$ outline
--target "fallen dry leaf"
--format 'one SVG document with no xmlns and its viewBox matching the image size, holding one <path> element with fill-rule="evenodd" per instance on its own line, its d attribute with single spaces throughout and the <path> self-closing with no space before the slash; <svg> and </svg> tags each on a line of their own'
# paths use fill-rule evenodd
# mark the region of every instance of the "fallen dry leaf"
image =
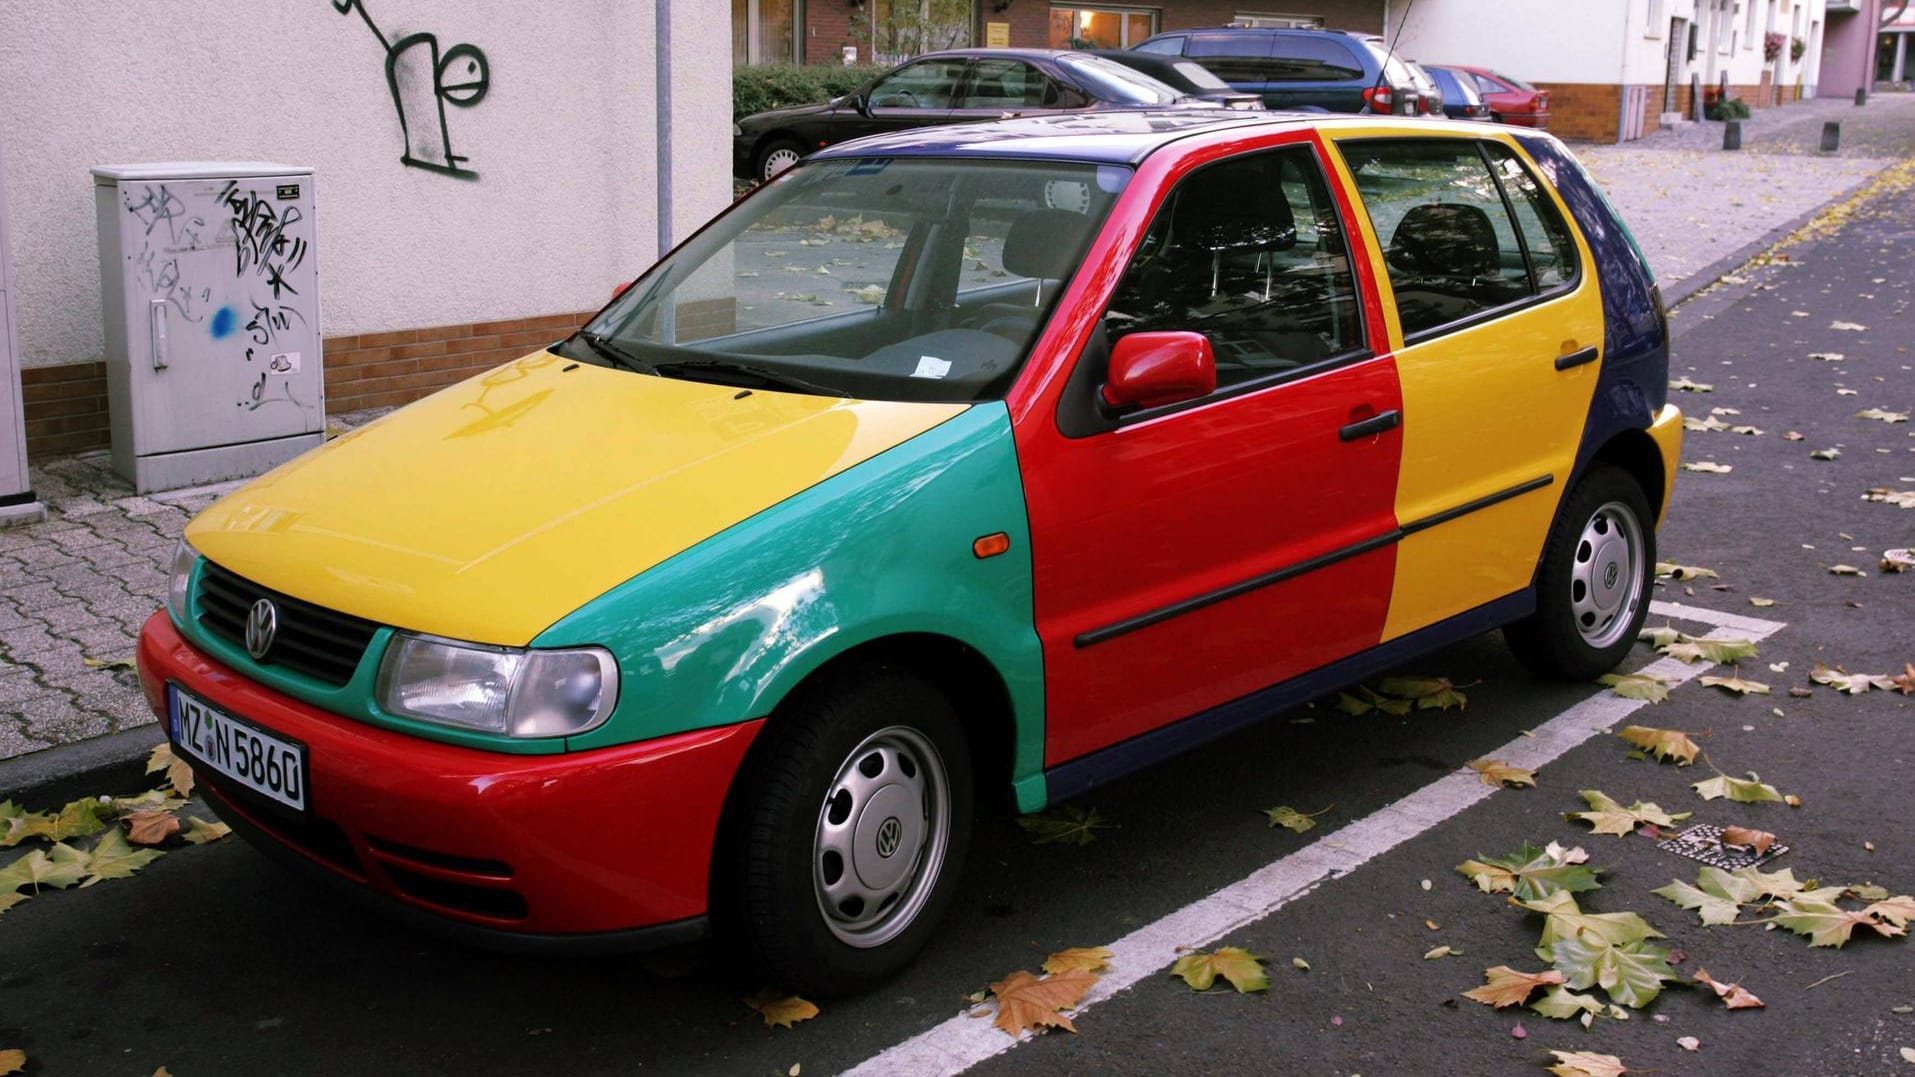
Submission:
<svg viewBox="0 0 1915 1077">
<path fill-rule="evenodd" d="M 27 1060 L 27 1056 L 24 1051 L 17 1049 L 0 1050 L 0 1077 L 19 1073 L 24 1067 Z"/>
<path fill-rule="evenodd" d="M 1737 983 L 1724 984 L 1714 979 L 1703 969 L 1698 969 L 1693 980 L 1710 988 L 1725 1004 L 1728 1009 L 1761 1008 L 1765 1005 L 1762 1000 Z"/>
<path fill-rule="evenodd" d="M 81 887 L 90 887 L 103 880 L 129 877 L 142 868 L 165 854 L 159 849 L 134 850 L 117 828 L 107 831 L 93 848 L 86 867 L 87 876 Z"/>
<path fill-rule="evenodd" d="M 1653 704 L 1659 703 L 1667 699 L 1669 692 L 1667 681 L 1657 675 L 1640 673 L 1628 674 L 1609 673 L 1599 676 L 1598 682 L 1608 686 L 1615 695 L 1625 698 L 1645 700 Z"/>
<path fill-rule="evenodd" d="M 1463 993 L 1464 997 L 1498 1008 L 1524 1004 L 1536 989 L 1564 983 L 1564 974 L 1552 968 L 1534 973 L 1521 972 L 1506 966 L 1496 966 L 1485 971 L 1485 985 Z"/>
<path fill-rule="evenodd" d="M 1849 674 L 1840 666 L 1831 668 L 1819 661 L 1811 671 L 1810 678 L 1813 682 L 1833 687 L 1846 694 L 1857 695 L 1867 692 L 1870 688 L 1893 689 L 1897 687 L 1895 680 L 1885 675 L 1867 674 Z"/>
<path fill-rule="evenodd" d="M 1750 847 L 1758 856 L 1765 855 L 1776 839 L 1773 833 L 1748 827 L 1730 826 L 1722 829 L 1720 840 L 1723 844 Z"/>
<path fill-rule="evenodd" d="M 1684 1036 L 1677 1039 L 1678 1046 L 1687 1051 L 1693 1052 L 1698 1051 L 1701 1045 L 1701 1041 L 1696 1037 L 1692 1036 Z"/>
<path fill-rule="evenodd" d="M 1749 779 L 1741 779 L 1719 774 L 1714 778 L 1691 784 L 1693 788 L 1705 801 L 1725 797 L 1733 801 L 1743 803 L 1782 802 L 1784 798 L 1774 786 L 1761 782 L 1752 774 Z"/>
<path fill-rule="evenodd" d="M 1854 576 L 1859 577 L 1867 575 L 1864 571 L 1854 566 L 1843 564 L 1835 564 L 1828 567 L 1829 574 L 1844 576 Z"/>
<path fill-rule="evenodd" d="M 1915 568 L 1915 551 L 1908 548 L 1892 548 L 1884 551 L 1879 567 L 1883 572 L 1902 573 Z"/>
<path fill-rule="evenodd" d="M 1688 461 L 1681 464 L 1682 469 L 1693 472 L 1717 474 L 1726 474 L 1733 471 L 1733 465 L 1726 465 L 1711 461 Z"/>
<path fill-rule="evenodd" d="M 1625 727 L 1617 733 L 1620 738 L 1652 754 L 1659 760 L 1674 759 L 1679 766 L 1692 765 L 1699 751 L 1694 741 L 1683 731 L 1631 725 Z"/>
<path fill-rule="evenodd" d="M 1417 709 L 1466 709 L 1468 699 L 1447 677 L 1388 677 L 1379 682 L 1377 690 L 1385 695 L 1413 701 Z"/>
<path fill-rule="evenodd" d="M 820 1011 L 816 1005 L 796 995 L 786 995 L 767 989 L 758 992 L 744 999 L 745 1004 L 762 1015 L 768 1027 L 791 1028 L 795 1023 L 816 1017 Z"/>
<path fill-rule="evenodd" d="M 1043 972 L 1054 974 L 1073 969 L 1079 969 L 1089 972 L 1100 972 L 1107 968 L 1113 953 L 1108 948 L 1100 947 L 1070 948 L 1051 954 L 1042 965 Z"/>
<path fill-rule="evenodd" d="M 1112 823 L 1106 822 L 1094 808 L 1086 809 L 1073 804 L 1065 804 L 1039 814 L 1021 816 L 1018 820 L 1019 826 L 1032 835 L 1034 844 L 1062 843 L 1083 846 L 1095 841 L 1095 831 L 1115 827 Z"/>
<path fill-rule="evenodd" d="M 1590 807 L 1589 811 L 1565 813 L 1565 819 L 1586 821 L 1593 826 L 1593 833 L 1626 836 L 1643 824 L 1669 828 L 1692 813 L 1665 813 L 1656 803 L 1638 801 L 1626 808 L 1600 790 L 1581 790 L 1579 793 Z"/>
<path fill-rule="evenodd" d="M 168 782 L 175 794 L 182 798 L 190 796 L 194 785 L 194 778 L 190 765 L 177 757 L 169 743 L 163 742 L 154 747 L 149 757 L 145 773 L 151 774 L 163 771 Z"/>
<path fill-rule="evenodd" d="M 1304 813 L 1285 805 L 1262 810 L 1267 817 L 1269 827 L 1282 826 L 1296 833 L 1302 833 L 1316 827 L 1315 817 L 1329 811 L 1332 805 L 1313 813 Z"/>
<path fill-rule="evenodd" d="M 1469 767 L 1478 772 L 1480 781 L 1484 784 L 1494 786 L 1527 786 L 1534 787 L 1536 783 L 1532 770 L 1519 768 L 1499 760 L 1479 759 L 1468 763 Z"/>
<path fill-rule="evenodd" d="M 1270 986 L 1260 958 L 1239 947 L 1230 946 L 1220 948 L 1213 953 L 1199 950 L 1179 958 L 1169 973 L 1183 979 L 1195 991 L 1207 991 L 1220 976 L 1241 993 L 1266 990 Z M 1309 968 L 1306 962 L 1301 968 Z"/>
<path fill-rule="evenodd" d="M 1075 1028 L 1070 1019 L 1059 1012 L 1075 1007 L 1098 978 L 1094 974 L 1079 967 L 1041 978 L 1023 970 L 1013 972 L 1003 980 L 989 985 L 989 991 L 998 998 L 998 1011 L 994 1025 L 1013 1037 L 1047 1027 L 1056 1027 L 1075 1033 Z"/>
<path fill-rule="evenodd" d="M 127 823 L 127 839 L 135 845 L 159 845 L 175 834 L 179 833 L 181 828 L 180 820 L 173 813 L 161 811 L 142 811 L 126 816 L 123 821 Z"/>
<path fill-rule="evenodd" d="M 211 822 L 195 817 L 188 817 L 185 840 L 192 844 L 203 844 L 221 839 L 231 833 L 231 827 L 223 822 Z"/>
<path fill-rule="evenodd" d="M 1718 687 L 1737 695 L 1754 694 L 1768 695 L 1772 693 L 1769 685 L 1740 677 L 1739 673 L 1730 677 L 1712 676 L 1704 676 L 1700 678 L 1700 683 L 1705 686 Z"/>
<path fill-rule="evenodd" d="M 1589 1052 L 1554 1050 L 1550 1051 L 1558 1060 L 1557 1064 L 1550 1067 L 1550 1072 L 1558 1077 L 1617 1077 L 1629 1071 L 1617 1056 Z"/>
<path fill-rule="evenodd" d="M 1904 695 L 1915 694 L 1915 663 L 1905 662 L 1905 667 L 1903 672 L 1890 678 L 1890 685 Z"/>
<path fill-rule="evenodd" d="M 1658 577 L 1674 579 L 1681 582 L 1685 582 L 1697 579 L 1711 579 L 1720 578 L 1716 571 L 1703 567 L 1683 565 L 1671 562 L 1656 562 L 1655 573 Z"/>
</svg>

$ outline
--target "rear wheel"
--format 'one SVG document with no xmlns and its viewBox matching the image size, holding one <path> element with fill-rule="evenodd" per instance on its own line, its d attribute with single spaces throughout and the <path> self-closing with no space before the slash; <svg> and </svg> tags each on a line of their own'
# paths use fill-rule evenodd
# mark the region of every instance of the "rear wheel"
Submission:
<svg viewBox="0 0 1915 1077">
<path fill-rule="evenodd" d="M 779 137 L 769 141 L 758 150 L 753 173 L 758 181 L 763 182 L 771 179 L 799 163 L 803 155 L 803 146 L 792 138 Z"/>
<path fill-rule="evenodd" d="M 930 685 L 897 671 L 865 666 L 806 692 L 773 718 L 753 752 L 753 764 L 742 777 L 735 901 L 742 939 L 777 984 L 802 993 L 829 995 L 867 990 L 904 968 L 929 939 L 952 896 L 970 835 L 972 811 L 971 767 L 966 739 L 950 702 Z"/>
<path fill-rule="evenodd" d="M 1597 465 L 1589 471 L 1562 506 L 1547 543 L 1537 581 L 1537 610 L 1529 617 L 1503 629 L 1514 655 L 1537 672 L 1562 679 L 1586 680 L 1614 668 L 1633 645 L 1648 612 L 1655 551 L 1651 511 L 1641 487 L 1627 472 L 1609 465 Z"/>
</svg>

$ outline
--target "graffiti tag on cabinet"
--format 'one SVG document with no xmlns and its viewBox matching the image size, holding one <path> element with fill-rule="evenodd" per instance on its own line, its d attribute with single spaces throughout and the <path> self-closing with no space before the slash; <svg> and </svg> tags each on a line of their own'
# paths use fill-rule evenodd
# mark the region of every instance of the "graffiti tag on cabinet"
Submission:
<svg viewBox="0 0 1915 1077">
<path fill-rule="evenodd" d="M 400 163 L 458 179 L 475 181 L 479 173 L 465 166 L 469 157 L 453 152 L 446 105 L 469 109 L 483 100 L 489 88 L 489 65 L 485 53 L 474 45 L 462 42 L 442 51 L 436 34 L 418 31 L 394 41 L 389 39 L 372 19 L 361 0 L 330 0 L 334 10 L 343 15 L 357 13 L 385 51 L 386 82 L 398 117 L 404 148 Z"/>
</svg>

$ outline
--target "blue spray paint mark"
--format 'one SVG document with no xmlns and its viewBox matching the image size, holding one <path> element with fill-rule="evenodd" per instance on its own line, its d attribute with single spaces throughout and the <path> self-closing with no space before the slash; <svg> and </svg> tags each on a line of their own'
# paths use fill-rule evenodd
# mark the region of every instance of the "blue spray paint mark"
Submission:
<svg viewBox="0 0 1915 1077">
<path fill-rule="evenodd" d="M 232 333 L 236 326 L 237 316 L 235 311 L 230 307 L 221 307 L 212 317 L 210 329 L 213 339 L 223 339 Z"/>
</svg>

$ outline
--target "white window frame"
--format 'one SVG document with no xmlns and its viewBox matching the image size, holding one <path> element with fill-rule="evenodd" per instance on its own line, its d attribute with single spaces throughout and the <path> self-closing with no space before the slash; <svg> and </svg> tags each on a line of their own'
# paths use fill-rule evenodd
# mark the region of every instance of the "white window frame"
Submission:
<svg viewBox="0 0 1915 1077">
<path fill-rule="evenodd" d="M 1664 16 L 1664 0 L 1647 0 L 1647 21 L 1644 31 L 1644 37 L 1650 39 L 1660 39 L 1664 36 L 1666 23 Z"/>
<path fill-rule="evenodd" d="M 1119 21 L 1120 37 L 1118 48 L 1128 49 L 1161 32 L 1161 10 L 1154 8 L 1096 3 L 1077 3 L 1055 2 L 1049 5 L 1048 11 L 1067 10 L 1074 14 L 1086 11 L 1126 16 Z M 1150 20 L 1150 28 L 1144 39 L 1129 40 L 1129 15 L 1147 15 Z"/>
<path fill-rule="evenodd" d="M 761 0 L 744 0 L 747 6 L 745 64 L 752 65 L 771 63 L 804 63 L 805 29 L 805 0 L 792 0 L 793 14 L 792 53 L 787 56 L 766 56 L 763 38 L 763 19 L 760 12 Z"/>
</svg>

